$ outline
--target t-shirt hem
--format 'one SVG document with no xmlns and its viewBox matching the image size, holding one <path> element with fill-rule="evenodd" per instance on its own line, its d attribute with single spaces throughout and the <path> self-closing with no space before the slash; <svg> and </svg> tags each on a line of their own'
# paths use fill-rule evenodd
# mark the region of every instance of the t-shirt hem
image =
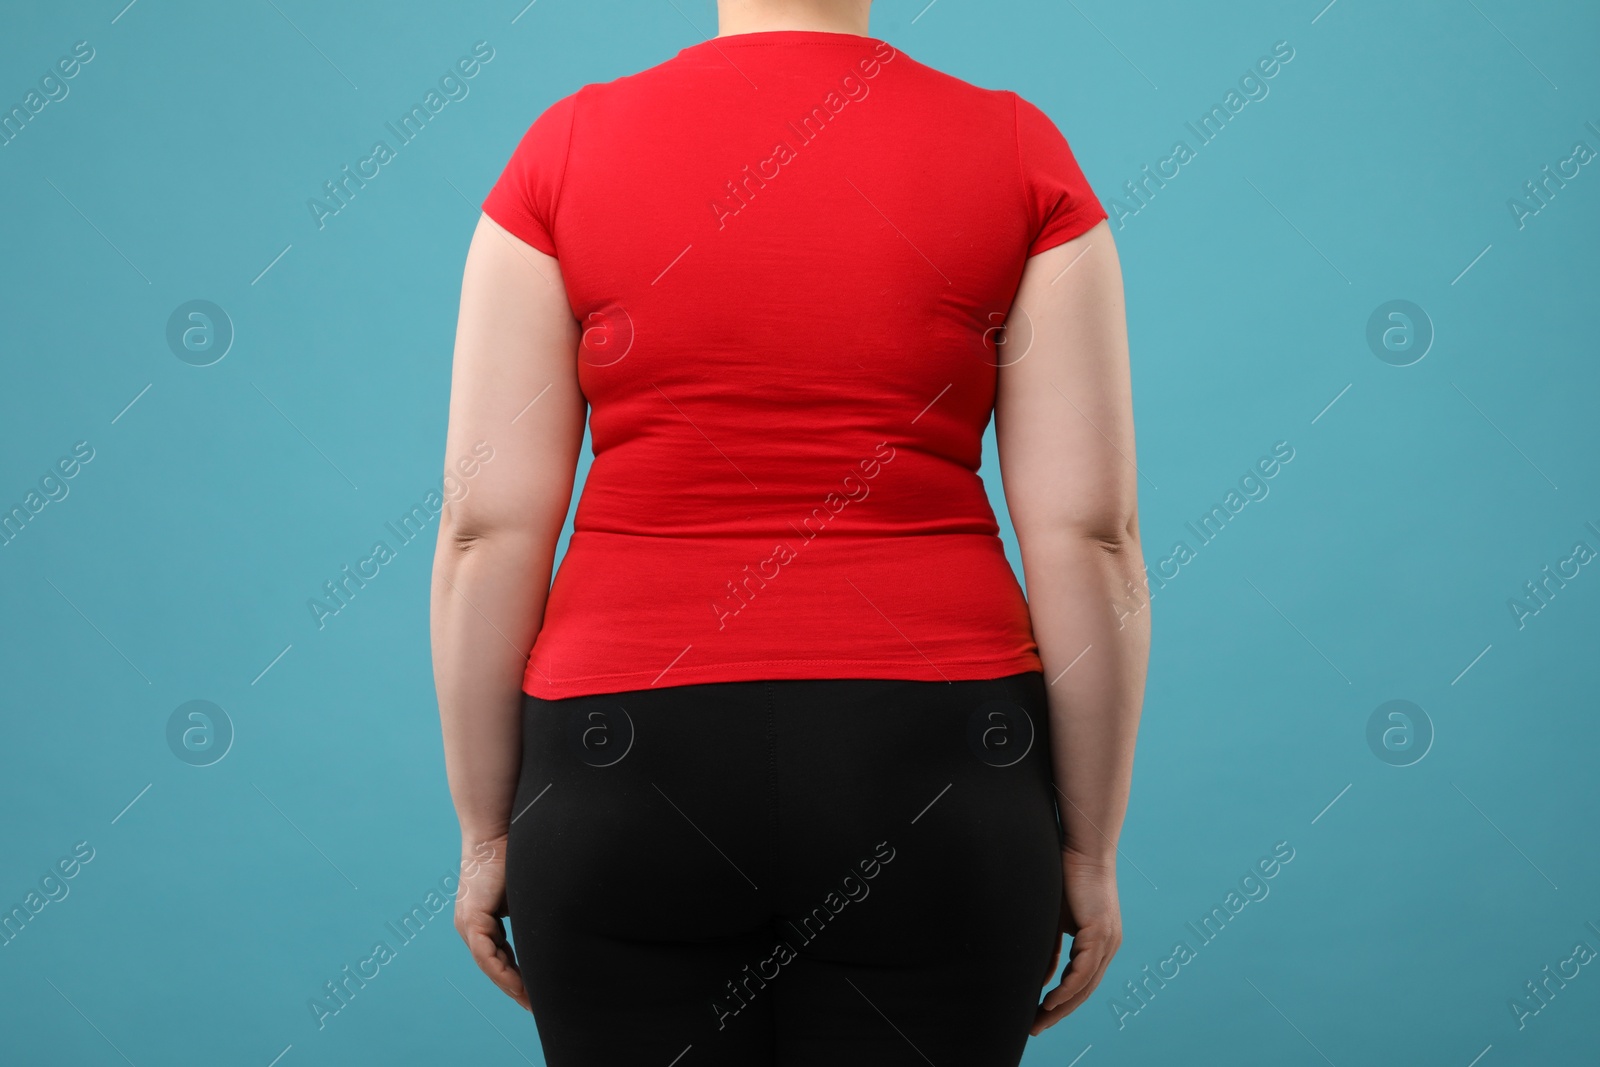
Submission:
<svg viewBox="0 0 1600 1067">
<path fill-rule="evenodd" d="M 516 209 L 502 204 L 492 195 L 481 204 L 481 210 L 504 229 L 530 246 L 552 257 L 557 257 L 554 243 L 537 223 L 521 216 Z"/>
<path fill-rule="evenodd" d="M 774 659 L 675 667 L 662 671 L 632 671 L 548 681 L 532 670 L 525 672 L 522 693 L 546 699 L 555 699 L 726 681 L 796 680 L 830 678 L 947 681 L 990 680 L 1043 669 L 1037 653 L 1031 652 L 998 659 L 966 660 L 960 661 L 825 659 Z"/>
<path fill-rule="evenodd" d="M 1039 236 L 1030 246 L 1027 253 L 1028 258 L 1075 239 L 1109 216 L 1103 207 L 1097 203 L 1069 217 L 1047 233 Z"/>
</svg>

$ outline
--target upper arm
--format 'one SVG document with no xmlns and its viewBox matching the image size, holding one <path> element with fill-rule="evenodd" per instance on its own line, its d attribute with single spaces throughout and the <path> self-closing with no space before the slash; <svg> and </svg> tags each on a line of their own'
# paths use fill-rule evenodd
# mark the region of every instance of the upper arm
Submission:
<svg viewBox="0 0 1600 1067">
<path fill-rule="evenodd" d="M 1118 255 L 1109 224 L 1102 220 L 1079 236 L 1029 257 L 1006 324 L 1006 349 L 1021 354 L 1006 356 L 998 372 L 995 414 L 998 452 L 1007 505 L 1020 538 L 1032 531 L 1063 531 L 1115 543 L 1136 535 L 1137 491 L 1131 387 L 1122 279 Z"/>
<path fill-rule="evenodd" d="M 566 517 L 583 433 L 586 404 L 577 379 L 577 353 L 580 331 L 569 304 L 558 261 L 516 237 L 484 214 L 479 220 L 466 257 L 454 351 L 446 448 L 446 517 L 440 528 L 462 542 L 503 530 L 548 534 L 553 541 Z"/>
</svg>

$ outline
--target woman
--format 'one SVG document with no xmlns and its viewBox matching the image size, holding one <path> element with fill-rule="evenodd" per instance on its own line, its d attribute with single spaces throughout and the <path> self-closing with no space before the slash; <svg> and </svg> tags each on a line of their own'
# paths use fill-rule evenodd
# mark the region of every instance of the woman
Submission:
<svg viewBox="0 0 1600 1067">
<path fill-rule="evenodd" d="M 719 34 L 640 74 L 582 87 L 538 116 L 487 198 L 465 265 L 449 415 L 447 469 L 471 477 L 440 525 L 431 625 L 448 776 L 462 831 L 463 871 L 455 922 L 481 969 L 534 1015 L 548 1063 L 555 1064 L 1016 1064 L 1026 1042 L 1085 1001 L 1120 943 L 1115 848 L 1126 804 L 1148 644 L 1120 266 L 1104 213 L 1052 120 L 1010 91 L 982 89 L 923 65 L 867 32 L 869 0 L 720 0 Z M 977 470 L 990 413 L 1030 597 L 1024 601 Z M 559 574 L 549 582 L 589 410 L 593 457 Z M 1061 982 L 1039 999 L 1059 963 L 1063 932 L 1074 938 Z"/>
</svg>

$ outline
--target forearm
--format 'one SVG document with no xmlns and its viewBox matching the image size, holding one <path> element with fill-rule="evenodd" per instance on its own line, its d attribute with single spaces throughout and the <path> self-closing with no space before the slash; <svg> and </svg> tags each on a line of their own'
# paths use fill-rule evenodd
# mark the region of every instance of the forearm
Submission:
<svg viewBox="0 0 1600 1067">
<path fill-rule="evenodd" d="M 1031 617 L 1049 691 L 1051 755 L 1067 850 L 1114 870 L 1116 847 L 1127 805 L 1137 728 L 1143 697 L 1150 639 L 1150 616 L 1138 536 L 1110 542 L 1069 531 L 1054 530 L 1026 535 L 1020 530 Z"/>
<path fill-rule="evenodd" d="M 501 531 L 467 542 L 455 536 L 447 520 L 441 527 L 435 558 L 431 594 L 430 631 L 447 775 L 465 847 L 503 835 L 508 830 L 520 766 L 522 684 L 527 655 L 541 624 L 550 574 L 553 545 L 533 532 Z"/>
</svg>

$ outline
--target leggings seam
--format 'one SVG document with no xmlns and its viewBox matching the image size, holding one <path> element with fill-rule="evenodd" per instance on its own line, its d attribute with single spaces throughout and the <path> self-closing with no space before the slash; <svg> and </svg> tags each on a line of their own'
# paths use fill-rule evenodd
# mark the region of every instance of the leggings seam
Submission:
<svg viewBox="0 0 1600 1067">
<path fill-rule="evenodd" d="M 771 823 L 769 838 L 770 847 L 768 904 L 769 926 L 776 926 L 773 918 L 776 912 L 777 888 L 780 884 L 778 868 L 779 847 L 778 840 L 778 787 L 776 763 L 775 718 L 775 705 L 774 687 L 771 680 L 765 680 L 763 686 L 766 699 L 766 713 L 769 789 L 769 807 Z M 776 1063 L 779 1046 L 775 1014 L 769 1033 L 769 1060 Z"/>
<path fill-rule="evenodd" d="M 779 819 L 775 729 L 775 706 L 774 688 L 770 680 L 765 680 L 764 687 L 766 702 L 766 721 L 769 788 L 769 809 L 771 821 L 769 867 L 769 883 L 776 884 L 779 878 L 778 864 L 779 850 L 778 835 Z"/>
</svg>

